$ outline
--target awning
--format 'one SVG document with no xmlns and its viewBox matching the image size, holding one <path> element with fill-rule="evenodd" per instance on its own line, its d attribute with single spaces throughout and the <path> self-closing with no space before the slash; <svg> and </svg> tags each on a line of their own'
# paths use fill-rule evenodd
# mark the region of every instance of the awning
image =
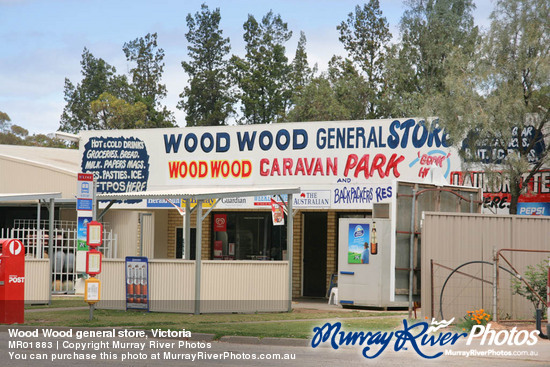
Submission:
<svg viewBox="0 0 550 367">
<path fill-rule="evenodd" d="M 300 192 L 300 187 L 279 187 L 275 186 L 271 187 L 255 186 L 227 186 L 223 187 L 188 187 L 174 188 L 159 190 L 151 190 L 139 192 L 112 193 L 106 194 L 96 194 L 97 200 L 125 200 L 148 199 L 174 199 L 178 198 L 183 199 L 206 200 L 211 199 L 222 198 L 245 197 L 267 195 L 296 194 Z"/>
<path fill-rule="evenodd" d="M 0 202 L 17 201 L 45 200 L 48 201 L 51 199 L 58 199 L 62 197 L 61 192 L 52 192 L 48 193 L 0 193 Z"/>
<path fill-rule="evenodd" d="M 202 220 L 206 217 L 202 213 L 202 204 L 204 200 L 240 197 L 245 197 L 267 195 L 288 195 L 287 214 L 288 212 L 287 231 L 287 251 L 289 267 L 288 282 L 288 292 L 289 296 L 288 311 L 292 310 L 291 299 L 292 301 L 292 275 L 293 267 L 292 263 L 293 253 L 293 226 L 292 195 L 300 192 L 300 187 L 288 187 L 246 186 L 242 187 L 232 186 L 226 186 L 224 187 L 186 187 L 138 192 L 134 192 L 103 194 L 96 194 L 96 200 L 108 200 L 112 202 L 120 200 L 159 199 L 182 199 L 186 200 L 185 211 L 185 230 L 184 239 L 185 247 L 188 248 L 190 237 L 190 217 L 191 213 L 189 199 L 196 200 L 197 204 L 196 247 L 195 286 L 195 314 L 200 314 L 201 269 L 202 227 Z"/>
</svg>

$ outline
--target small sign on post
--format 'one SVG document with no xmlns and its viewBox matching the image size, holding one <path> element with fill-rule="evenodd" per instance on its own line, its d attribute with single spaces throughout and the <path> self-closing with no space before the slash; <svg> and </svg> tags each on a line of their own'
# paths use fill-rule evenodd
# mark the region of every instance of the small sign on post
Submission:
<svg viewBox="0 0 550 367">
<path fill-rule="evenodd" d="M 87 245 L 94 248 L 101 246 L 103 242 L 103 225 L 100 223 L 96 221 L 92 221 L 87 223 Z"/>
<path fill-rule="evenodd" d="M 100 300 L 100 293 L 101 283 L 99 279 L 95 278 L 90 278 L 85 280 L 85 302 L 86 302 L 91 305 L 90 306 L 96 303 Z"/>
<path fill-rule="evenodd" d="M 93 314 L 94 304 L 100 300 L 100 286 L 101 284 L 99 279 L 94 278 L 95 275 L 101 273 L 102 253 L 97 250 L 97 247 L 101 246 L 103 241 L 103 225 L 96 221 L 87 222 L 87 245 L 92 249 L 86 252 L 86 273 L 92 277 L 85 281 L 85 300 L 90 306 L 90 322 L 93 318 Z"/>
<path fill-rule="evenodd" d="M 86 273 L 92 276 L 94 276 L 101 273 L 102 263 L 102 253 L 97 250 L 93 249 L 86 252 Z"/>
</svg>

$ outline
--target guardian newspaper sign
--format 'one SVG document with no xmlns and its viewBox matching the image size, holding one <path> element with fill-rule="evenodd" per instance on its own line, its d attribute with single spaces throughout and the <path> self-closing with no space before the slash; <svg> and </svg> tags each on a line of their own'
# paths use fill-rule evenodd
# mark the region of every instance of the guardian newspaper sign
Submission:
<svg viewBox="0 0 550 367">
<path fill-rule="evenodd" d="M 460 161 L 457 152 L 450 148 L 447 135 L 436 123 L 430 125 L 418 119 L 293 123 L 262 125 L 102 131 L 85 131 L 81 133 L 82 172 L 92 173 L 97 181 L 98 193 L 115 193 L 202 186 L 300 186 L 303 192 L 295 198 L 295 205 L 302 208 L 365 209 L 376 203 L 390 203 L 395 193 L 392 184 L 396 180 L 424 181 L 431 169 L 438 169 L 445 178 L 449 180 L 450 173 L 460 171 Z M 255 208 L 256 198 L 238 199 L 218 203 L 218 208 Z M 156 203 L 140 201 L 126 204 L 136 208 L 149 207 L 165 207 Z"/>
</svg>

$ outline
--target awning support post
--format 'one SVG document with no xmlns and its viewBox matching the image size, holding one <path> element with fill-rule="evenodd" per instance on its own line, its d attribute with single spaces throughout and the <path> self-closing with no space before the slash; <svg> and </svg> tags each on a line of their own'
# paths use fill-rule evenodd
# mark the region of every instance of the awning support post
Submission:
<svg viewBox="0 0 550 367">
<path fill-rule="evenodd" d="M 289 270 L 288 271 L 288 312 L 292 312 L 292 288 L 293 280 L 292 282 L 293 268 L 293 209 L 292 211 L 293 203 L 293 194 L 288 194 L 288 205 L 287 226 L 287 253 Z"/>
<path fill-rule="evenodd" d="M 196 244 L 195 277 L 195 309 L 194 314 L 199 316 L 200 312 L 200 303 L 201 291 L 200 287 L 201 283 L 201 258 L 202 236 L 202 206 L 203 200 L 198 200 L 196 208 L 197 208 L 197 213 L 196 236 Z M 190 201 L 188 199 L 187 203 Z"/>
</svg>

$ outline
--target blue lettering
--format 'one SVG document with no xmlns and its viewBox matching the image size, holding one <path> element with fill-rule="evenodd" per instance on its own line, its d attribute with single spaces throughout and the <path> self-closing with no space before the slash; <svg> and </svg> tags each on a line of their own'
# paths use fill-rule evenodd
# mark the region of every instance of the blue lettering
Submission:
<svg viewBox="0 0 550 367">
<path fill-rule="evenodd" d="M 414 147 L 417 148 L 421 148 L 425 143 L 428 137 L 428 132 L 425 123 L 425 121 L 420 121 L 414 128 L 412 136 L 412 142 Z M 419 138 L 418 134 L 420 129 L 421 129 L 421 135 Z"/>
<path fill-rule="evenodd" d="M 270 131 L 263 131 L 260 135 L 259 140 L 260 148 L 265 151 L 270 150 L 273 142 L 273 137 Z M 267 136 L 268 142 L 266 145 L 264 141 Z"/>
<path fill-rule="evenodd" d="M 324 149 L 326 145 L 326 136 L 325 138 L 326 130 L 322 128 L 317 131 L 317 147 L 320 149 Z"/>
<path fill-rule="evenodd" d="M 229 145 L 230 139 L 229 134 L 224 132 L 220 133 L 216 133 L 216 152 L 227 152 L 229 149 L 230 143 Z M 224 142 L 223 146 L 222 144 L 222 139 Z"/>
<path fill-rule="evenodd" d="M 376 136 L 375 127 L 371 127 L 368 141 L 367 146 L 369 149 L 371 146 L 371 142 L 374 143 L 374 147 L 378 147 L 377 144 Z"/>
<path fill-rule="evenodd" d="M 208 153 L 213 150 L 214 144 L 214 140 L 213 136 L 209 133 L 206 133 L 201 136 L 201 142 L 200 140 L 201 147 L 204 152 Z M 207 140 L 209 141 L 209 145 L 206 145 L 205 141 Z"/>
<path fill-rule="evenodd" d="M 253 132 L 251 138 L 248 131 L 246 131 L 242 137 L 240 132 L 237 132 L 237 136 L 239 148 L 240 151 L 244 151 L 245 147 L 246 146 L 249 151 L 253 149 L 254 145 L 255 135 L 256 137 L 256 131 Z"/>
<path fill-rule="evenodd" d="M 415 125 L 415 121 L 413 119 L 409 119 L 404 122 L 403 123 L 401 126 L 401 130 L 405 130 L 401 141 L 401 146 L 402 148 L 406 148 L 408 143 L 409 133 L 410 128 Z"/>
<path fill-rule="evenodd" d="M 388 137 L 387 142 L 388 146 L 392 149 L 394 149 L 398 146 L 399 142 L 399 135 L 396 130 L 396 129 L 400 127 L 400 123 L 397 119 L 390 124 L 390 129 L 389 127 L 390 132 L 390 136 Z"/>
<path fill-rule="evenodd" d="M 276 144 L 278 149 L 281 150 L 286 150 L 290 144 L 290 136 L 289 132 L 285 129 L 281 129 L 277 134 L 276 139 Z M 281 143 L 281 137 L 283 137 L 284 135 L 285 139 L 284 143 Z"/>
<path fill-rule="evenodd" d="M 365 138 L 365 131 L 363 127 L 358 127 L 356 130 L 356 143 L 355 148 L 364 148 L 366 147 Z M 361 139 L 362 143 L 361 145 L 360 141 Z"/>
<path fill-rule="evenodd" d="M 420 350 L 420 346 L 429 346 L 427 347 L 442 346 L 449 344 L 453 345 L 462 337 L 468 337 L 467 333 L 441 333 L 437 335 L 430 335 L 428 331 L 429 327 L 425 321 L 410 325 L 405 318 L 403 324 L 404 329 L 393 332 L 370 331 L 366 332 L 361 331 L 350 332 L 340 331 L 342 327 L 340 321 L 334 324 L 326 323 L 321 327 L 316 327 L 313 329 L 314 333 L 311 344 L 313 348 L 318 347 L 321 343 L 330 342 L 331 347 L 336 350 L 343 345 L 359 345 L 363 346 L 362 355 L 366 358 L 373 359 L 379 356 L 390 344 L 395 339 L 393 348 L 396 352 L 405 349 L 408 341 L 416 353 L 426 359 L 433 359 L 441 356 L 444 352 L 438 352 L 432 356 L 424 353 Z M 371 355 L 368 353 L 373 345 L 380 348 Z M 416 328 L 421 329 L 414 333 L 410 332 Z"/>
<path fill-rule="evenodd" d="M 185 145 L 185 149 L 189 152 L 194 152 L 197 146 L 198 142 L 197 136 L 193 133 L 189 133 L 191 134 L 186 135 L 184 145 Z M 193 141 L 193 145 L 189 145 L 189 141 Z"/>
<path fill-rule="evenodd" d="M 334 147 L 334 143 L 333 143 L 335 136 L 335 129 L 333 128 L 329 128 L 328 131 L 328 143 L 327 148 L 329 149 L 333 149 Z"/>
<path fill-rule="evenodd" d="M 165 148 L 166 153 L 169 154 L 172 149 L 174 153 L 178 153 L 179 147 L 181 142 L 182 134 L 178 134 L 176 139 L 174 134 L 170 134 L 169 139 L 167 135 L 168 134 L 164 134 L 164 138 Z"/>
<path fill-rule="evenodd" d="M 336 141 L 336 148 L 344 148 L 346 147 L 345 142 L 346 129 L 337 129 L 336 134 L 337 132 Z M 352 128 L 348 129 L 351 130 L 352 130 Z"/>
<path fill-rule="evenodd" d="M 308 142 L 308 137 L 307 132 L 303 129 L 297 129 L 293 130 L 293 148 L 294 150 L 303 149 L 307 146 Z M 298 137 L 302 137 L 302 142 L 298 143 Z"/>
</svg>

